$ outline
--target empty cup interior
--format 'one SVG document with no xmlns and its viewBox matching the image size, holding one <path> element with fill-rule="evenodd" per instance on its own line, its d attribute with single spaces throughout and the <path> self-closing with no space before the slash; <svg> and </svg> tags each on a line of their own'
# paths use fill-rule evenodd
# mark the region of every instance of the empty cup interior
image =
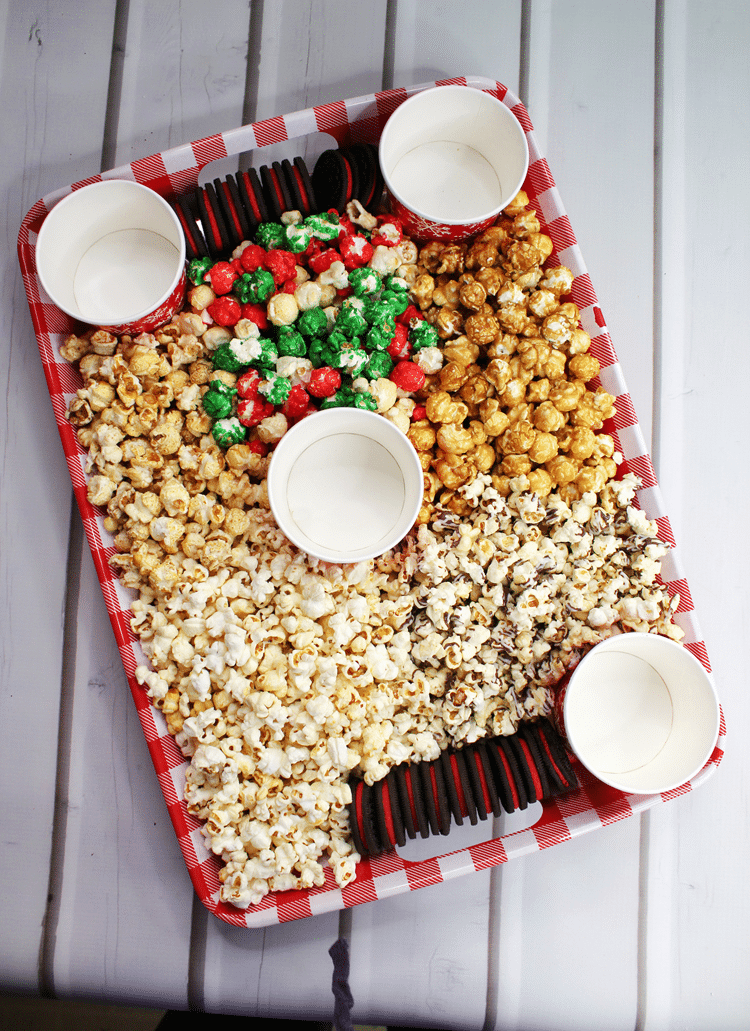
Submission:
<svg viewBox="0 0 750 1031">
<path fill-rule="evenodd" d="M 626 791 L 645 794 L 670 790 L 690 780 L 709 759 L 717 738 L 720 718 L 718 700 L 708 674 L 695 657 L 683 647 L 657 634 L 621 634 L 597 645 L 584 658 L 574 672 L 567 687 L 564 702 L 565 731 L 573 751 L 590 771 L 605 782 Z"/>
<path fill-rule="evenodd" d="M 500 211 L 516 194 L 524 181 L 528 165 L 528 146 L 520 123 L 504 104 L 491 95 L 469 87 L 444 86 L 414 94 L 394 111 L 383 131 L 380 144 L 380 161 L 388 189 L 410 210 L 433 221 L 449 223 L 474 222 Z"/>
<path fill-rule="evenodd" d="M 48 215 L 40 230 L 36 250 L 37 271 L 43 287 L 58 306 L 72 316 L 93 325 L 114 325 L 135 320 L 155 309 L 171 294 L 182 276 L 185 257 L 184 237 L 176 215 L 160 196 L 142 185 L 126 180 L 106 180 L 75 191 L 59 202 Z"/>
<path fill-rule="evenodd" d="M 269 501 L 278 526 L 295 545 L 312 556 L 335 563 L 355 562 L 374 557 L 396 546 L 413 526 L 421 504 L 423 479 L 416 452 L 404 434 L 378 414 L 348 409 L 336 409 L 309 416 L 286 433 L 274 451 L 268 474 Z"/>
</svg>

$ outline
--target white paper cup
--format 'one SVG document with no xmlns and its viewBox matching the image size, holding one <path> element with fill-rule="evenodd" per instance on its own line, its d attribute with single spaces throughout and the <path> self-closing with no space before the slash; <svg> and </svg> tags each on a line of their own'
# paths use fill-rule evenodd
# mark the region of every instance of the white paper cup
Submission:
<svg viewBox="0 0 750 1031">
<path fill-rule="evenodd" d="M 273 452 L 267 477 L 270 506 L 279 527 L 291 542 L 311 556 L 332 563 L 351 563 L 373 558 L 396 546 L 413 526 L 422 503 L 424 477 L 416 451 L 404 433 L 382 416 L 372 412 L 349 408 L 334 408 L 305 417 L 283 436 Z"/>
<path fill-rule="evenodd" d="M 715 746 L 719 733 L 720 707 L 713 683 L 703 666 L 687 649 L 663 636 L 644 633 L 624 633 L 597 644 L 579 663 L 566 686 L 562 706 L 564 729 L 569 745 L 582 764 L 601 781 L 627 793 L 648 794 L 667 792 L 687 782 L 705 766 Z"/>
<path fill-rule="evenodd" d="M 506 105 L 490 94 L 467 86 L 445 85 L 418 92 L 407 99 L 391 114 L 382 132 L 379 145 L 380 166 L 391 198 L 391 212 L 401 220 L 407 233 L 417 239 L 459 240 L 480 232 L 489 227 L 520 190 L 527 174 L 529 159 L 528 143 L 522 126 Z"/>
<path fill-rule="evenodd" d="M 94 183 L 74 191 L 55 205 L 42 224 L 36 244 L 36 266 L 41 285 L 55 304 L 74 319 L 118 333 L 146 332 L 169 320 L 182 305 L 185 294 L 185 240 L 178 218 L 167 201 L 154 191 L 134 181 L 113 179 Z"/>
</svg>

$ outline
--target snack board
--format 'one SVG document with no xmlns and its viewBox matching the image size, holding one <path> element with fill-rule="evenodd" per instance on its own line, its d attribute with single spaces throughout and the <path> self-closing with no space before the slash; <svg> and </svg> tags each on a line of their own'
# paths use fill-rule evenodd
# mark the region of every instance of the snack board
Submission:
<svg viewBox="0 0 750 1031">
<path fill-rule="evenodd" d="M 212 161 L 316 133 L 326 133 L 341 147 L 361 142 L 376 143 L 388 116 L 399 103 L 417 91 L 449 82 L 489 91 L 513 111 L 526 132 L 531 158 L 524 188 L 554 249 L 548 263 L 566 265 L 574 275 L 571 295 L 580 310 L 582 326 L 592 339 L 591 351 L 602 367 L 597 381 L 615 398 L 617 414 L 607 429 L 624 457 L 624 468 L 641 478 L 637 504 L 658 524 L 660 537 L 671 549 L 662 563 L 662 580 L 671 594 L 681 595 L 675 618 L 685 633 L 684 644 L 710 673 L 710 666 L 654 471 L 607 327 L 552 174 L 537 145 L 527 111 L 517 98 L 500 83 L 474 76 L 397 89 L 325 105 L 249 125 L 165 151 L 57 190 L 38 201 L 25 217 L 19 233 L 18 252 L 24 283 L 53 407 L 79 509 L 132 694 L 158 778 L 191 879 L 203 904 L 220 919 L 235 926 L 257 927 L 357 905 L 497 865 L 627 817 L 694 789 L 716 768 L 723 756 L 724 723 L 710 761 L 691 782 L 663 795 L 626 795 L 601 783 L 576 764 L 579 790 L 542 802 L 542 813 L 535 826 L 418 862 L 407 861 L 396 851 L 361 860 L 355 880 L 341 889 L 328 868 L 323 886 L 268 894 L 260 903 L 241 911 L 219 900 L 220 859 L 205 849 L 198 820 L 188 812 L 182 796 L 187 763 L 168 731 L 162 713 L 153 706 L 135 677 L 135 668 L 146 660 L 131 629 L 129 609 L 135 595 L 119 583 L 107 561 L 116 550 L 99 511 L 87 501 L 84 451 L 65 412 L 80 383 L 78 371 L 58 354 L 63 339 L 75 328 L 72 320 L 52 304 L 42 290 L 36 274 L 35 241 L 43 220 L 55 203 L 78 187 L 107 178 L 134 179 L 170 199 L 196 188 L 201 170 Z"/>
</svg>

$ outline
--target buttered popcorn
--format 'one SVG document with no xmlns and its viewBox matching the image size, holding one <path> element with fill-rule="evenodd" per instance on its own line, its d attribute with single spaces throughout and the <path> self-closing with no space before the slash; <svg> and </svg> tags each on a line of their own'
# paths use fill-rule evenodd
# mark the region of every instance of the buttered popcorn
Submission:
<svg viewBox="0 0 750 1031">
<path fill-rule="evenodd" d="M 460 283 L 445 248 L 430 302 L 441 346 L 429 335 L 417 358 L 428 383 L 420 405 L 387 376 L 366 381 L 380 412 L 410 433 L 424 458 L 428 503 L 418 526 L 394 552 L 353 566 L 335 566 L 311 560 L 285 540 L 270 514 L 265 479 L 269 458 L 250 440 L 218 446 L 202 398 L 237 389 L 233 372 L 213 369 L 210 355 L 232 335 L 202 318 L 205 289 L 196 286 L 193 307 L 153 334 L 119 338 L 100 330 L 66 340 L 62 354 L 79 365 L 84 382 L 68 412 L 87 457 L 88 500 L 102 508 L 117 549 L 110 563 L 124 585 L 136 591 L 131 623 L 147 661 L 135 673 L 188 761 L 185 792 L 187 808 L 200 819 L 206 846 L 221 859 L 221 898 L 240 908 L 259 902 L 268 892 L 322 885 L 327 863 L 340 886 L 354 879 L 358 858 L 349 833 L 350 774 L 374 783 L 398 763 L 436 758 L 442 748 L 514 731 L 520 721 L 549 712 L 553 686 L 592 643 L 625 630 L 683 636 L 671 619 L 677 603 L 656 580 L 665 551 L 652 522 L 634 505 L 635 477 L 612 481 L 618 459 L 612 438 L 598 432 L 593 452 L 585 434 L 609 408 L 604 396 L 594 418 L 562 398 L 569 385 L 580 401 L 584 380 L 596 372 L 573 329 L 557 323 L 574 315 L 560 300 L 570 285 L 564 269 L 533 273 L 521 266 L 542 254 L 544 245 L 521 203 L 514 215 L 515 239 L 496 242 L 515 271 L 499 283 L 487 246 L 460 259 L 474 271 Z M 502 305 L 526 306 L 526 328 L 544 324 L 547 334 L 533 345 L 549 364 L 549 398 L 536 372 L 522 374 L 524 399 L 500 389 L 501 351 L 483 366 L 476 361 L 484 324 L 467 313 L 510 320 Z M 399 250 L 399 274 L 420 295 L 416 248 Z M 286 356 L 279 375 L 308 375 L 302 358 Z M 268 420 L 257 438 L 271 444 L 285 429 Z M 575 482 L 550 464 L 561 455 L 574 461 Z M 530 421 L 538 430 L 526 451 L 513 451 Z M 490 313 L 475 283 L 503 295 Z M 514 352 L 519 373 L 528 340 L 519 329 Z M 558 415 L 539 430 L 547 401 Z M 457 337 L 458 316 L 469 324 L 468 337 Z M 464 459 L 468 455 L 471 475 L 455 472 Z M 556 455 L 543 450 L 553 436 Z"/>
</svg>

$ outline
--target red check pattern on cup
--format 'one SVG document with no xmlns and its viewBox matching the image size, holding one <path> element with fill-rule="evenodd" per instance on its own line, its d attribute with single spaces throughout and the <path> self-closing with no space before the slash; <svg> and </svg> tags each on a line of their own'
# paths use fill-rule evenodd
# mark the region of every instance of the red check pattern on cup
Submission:
<svg viewBox="0 0 750 1031">
<path fill-rule="evenodd" d="M 628 796 L 597 781 L 576 763 L 579 790 L 544 803 L 541 817 L 533 827 L 419 862 L 406 861 L 397 850 L 360 862 L 355 881 L 340 889 L 328 868 L 322 887 L 268 894 L 259 904 L 242 911 L 219 901 L 219 860 L 205 849 L 199 822 L 187 812 L 182 796 L 187 765 L 166 728 L 162 714 L 152 707 L 143 688 L 135 681 L 135 668 L 146 660 L 130 627 L 129 609 L 134 597 L 114 576 L 107 560 L 116 550 L 99 512 L 86 500 L 85 455 L 64 412 L 80 384 L 77 371 L 58 354 L 61 343 L 76 325 L 44 296 L 36 275 L 34 244 L 43 219 L 54 204 L 72 190 L 102 178 L 132 178 L 170 199 L 197 187 L 201 170 L 213 160 L 322 131 L 334 137 L 340 145 L 377 141 L 389 114 L 414 91 L 455 82 L 488 91 L 507 105 L 522 124 L 529 144 L 530 164 L 524 188 L 555 248 L 549 265 L 564 264 L 573 272 L 572 298 L 581 310 L 581 323 L 592 339 L 591 351 L 602 365 L 598 381 L 615 399 L 617 414 L 605 427 L 624 457 L 620 472 L 633 471 L 643 480 L 637 503 L 658 524 L 661 538 L 671 548 L 662 565 L 662 578 L 669 592 L 681 596 L 675 619 L 685 632 L 684 644 L 710 672 L 710 664 L 655 473 L 598 300 L 547 161 L 539 151 L 527 109 L 504 85 L 486 78 L 453 78 L 359 97 L 261 121 L 168 150 L 61 189 L 39 200 L 25 216 L 18 237 L 19 261 L 52 404 L 80 512 L 124 666 L 154 766 L 193 885 L 203 904 L 220 919 L 235 926 L 258 927 L 349 907 L 400 892 L 406 892 L 506 862 L 518 856 L 545 849 L 633 815 L 694 789 L 712 773 L 723 757 L 725 728 L 723 717 L 717 746 L 703 770 L 690 782 L 662 796 Z"/>
</svg>

